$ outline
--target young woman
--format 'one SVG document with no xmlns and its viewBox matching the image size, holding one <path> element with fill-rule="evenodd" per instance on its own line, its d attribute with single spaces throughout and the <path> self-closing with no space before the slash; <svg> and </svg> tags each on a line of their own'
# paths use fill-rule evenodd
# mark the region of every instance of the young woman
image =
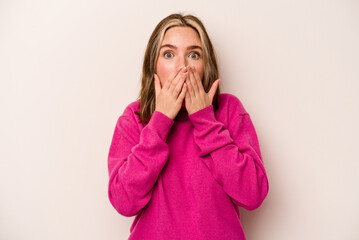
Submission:
<svg viewBox="0 0 359 240">
<path fill-rule="evenodd" d="M 259 207 L 267 195 L 269 186 L 256 133 L 250 117 L 238 98 L 234 95 L 227 93 L 220 94 L 217 63 L 212 44 L 202 22 L 193 15 L 172 14 L 161 21 L 154 30 L 149 40 L 144 58 L 141 89 L 139 99 L 129 104 L 117 121 L 108 157 L 108 168 L 109 174 L 108 197 L 114 208 L 123 216 L 136 216 L 130 230 L 130 239 L 137 240 L 165 239 L 244 240 L 245 236 L 240 221 L 239 206 L 251 211 Z"/>
</svg>

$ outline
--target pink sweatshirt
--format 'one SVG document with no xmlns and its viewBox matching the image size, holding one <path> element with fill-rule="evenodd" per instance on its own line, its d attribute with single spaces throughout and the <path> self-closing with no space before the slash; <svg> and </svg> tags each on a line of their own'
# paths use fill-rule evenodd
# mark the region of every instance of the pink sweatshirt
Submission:
<svg viewBox="0 0 359 240">
<path fill-rule="evenodd" d="M 246 240 L 240 221 L 239 205 L 248 210 L 253 210 L 259 207 L 267 195 L 269 187 L 266 172 L 264 168 L 257 136 L 249 115 L 237 97 L 228 93 L 221 93 L 219 99 L 219 108 L 214 111 L 213 104 L 189 115 L 183 105 L 174 121 L 159 111 L 155 111 L 147 125 L 143 125 L 135 111 L 139 111 L 139 100 L 129 104 L 117 121 L 108 157 L 108 169 L 109 173 L 108 196 L 111 203 L 118 213 L 128 217 L 137 215 L 130 229 L 131 233 L 129 239 L 138 240 L 172 240 L 179 239 L 208 240 Z"/>
</svg>

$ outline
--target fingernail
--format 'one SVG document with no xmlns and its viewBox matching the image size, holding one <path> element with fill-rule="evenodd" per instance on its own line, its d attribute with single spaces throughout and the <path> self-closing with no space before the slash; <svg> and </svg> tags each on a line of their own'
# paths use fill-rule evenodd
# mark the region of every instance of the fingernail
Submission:
<svg viewBox="0 0 359 240">
<path fill-rule="evenodd" d="M 181 66 L 177 68 L 178 71 L 184 67 L 182 66 Z"/>
</svg>

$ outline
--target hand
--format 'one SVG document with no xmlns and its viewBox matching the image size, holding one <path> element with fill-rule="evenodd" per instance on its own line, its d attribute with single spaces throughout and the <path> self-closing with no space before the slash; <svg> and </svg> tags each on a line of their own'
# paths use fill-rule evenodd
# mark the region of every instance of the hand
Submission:
<svg viewBox="0 0 359 240">
<path fill-rule="evenodd" d="M 188 69 L 188 74 L 186 80 L 186 84 L 188 89 L 185 96 L 185 104 L 188 114 L 191 114 L 208 106 L 212 103 L 216 90 L 219 84 L 220 79 L 218 79 L 212 84 L 211 88 L 208 93 L 206 93 L 203 87 L 202 82 L 198 74 L 195 69 L 196 68 L 190 67 Z"/>
<path fill-rule="evenodd" d="M 154 76 L 155 80 L 156 104 L 155 110 L 160 112 L 172 119 L 174 119 L 178 113 L 180 109 L 186 93 L 186 87 L 184 83 L 187 73 L 185 72 L 186 68 L 184 67 L 180 67 L 177 72 L 173 78 L 165 82 L 162 88 L 161 83 L 159 78 L 156 73 Z"/>
</svg>

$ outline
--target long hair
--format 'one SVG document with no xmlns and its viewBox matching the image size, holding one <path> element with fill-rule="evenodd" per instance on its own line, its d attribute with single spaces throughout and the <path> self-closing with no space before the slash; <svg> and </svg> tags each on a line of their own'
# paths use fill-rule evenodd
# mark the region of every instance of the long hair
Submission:
<svg viewBox="0 0 359 240">
<path fill-rule="evenodd" d="M 166 32 L 169 28 L 178 26 L 183 27 L 191 27 L 198 33 L 202 46 L 204 65 L 204 72 L 202 82 L 205 91 L 208 93 L 214 81 L 218 79 L 219 73 L 214 49 L 203 23 L 196 17 L 192 15 L 171 14 L 159 22 L 158 24 L 152 33 L 147 45 L 144 57 L 141 81 L 141 89 L 139 93 L 140 103 L 140 111 L 135 113 L 139 115 L 141 122 L 148 123 L 155 109 L 155 92 L 154 73 L 156 73 L 156 65 L 159 54 L 160 47 Z M 218 86 L 212 102 L 214 109 L 218 109 L 218 101 L 220 93 L 219 85 Z"/>
</svg>

